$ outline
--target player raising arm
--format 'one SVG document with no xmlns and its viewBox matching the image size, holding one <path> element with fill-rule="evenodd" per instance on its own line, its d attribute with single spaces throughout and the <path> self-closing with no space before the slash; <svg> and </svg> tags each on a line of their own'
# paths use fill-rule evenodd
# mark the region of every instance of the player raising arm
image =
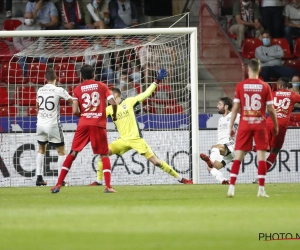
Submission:
<svg viewBox="0 0 300 250">
<path fill-rule="evenodd" d="M 73 114 L 80 117 L 77 128 L 74 135 L 71 151 L 64 162 L 56 186 L 51 189 L 51 193 L 58 193 L 66 176 L 72 165 L 78 153 L 90 142 L 91 142 L 92 149 L 94 154 L 99 154 L 103 162 L 104 176 L 106 184 L 105 193 L 112 193 L 117 192 L 110 186 L 111 174 L 111 167 L 108 152 L 109 154 L 106 127 L 106 117 L 105 113 L 106 105 L 106 98 L 111 105 L 113 121 L 116 121 L 116 112 L 117 108 L 115 100 L 111 92 L 105 84 L 94 80 L 94 70 L 92 66 L 88 65 L 84 65 L 81 69 L 81 76 L 84 81 L 74 89 Z"/>
<path fill-rule="evenodd" d="M 46 150 L 47 144 L 52 145 L 55 147 L 58 153 L 58 171 L 60 172 L 63 163 L 65 159 L 65 147 L 64 136 L 62 132 L 60 121 L 60 99 L 62 98 L 66 100 L 69 104 L 72 104 L 73 100 L 71 96 L 62 88 L 56 86 L 56 72 L 50 68 L 45 71 L 45 77 L 47 81 L 47 84 L 39 89 L 37 93 L 36 106 L 38 110 L 37 121 L 37 139 L 39 148 L 36 160 L 36 174 L 37 178 L 36 183 L 37 186 L 48 185 L 43 179 L 43 173 L 44 157 Z"/>
<path fill-rule="evenodd" d="M 182 177 L 172 168 L 165 162 L 157 158 L 150 147 L 143 138 L 142 134 L 138 126 L 134 110 L 135 105 L 139 104 L 153 93 L 156 87 L 167 75 L 167 71 L 163 68 L 159 70 L 157 78 L 147 89 L 146 91 L 134 97 L 127 98 L 121 102 L 121 91 L 117 88 L 113 88 L 112 92 L 118 105 L 117 110 L 117 114 L 118 120 L 114 122 L 116 126 L 120 136 L 118 139 L 109 144 L 109 155 L 115 155 L 113 154 L 122 155 L 132 149 L 136 150 L 137 152 L 145 157 L 156 166 L 157 166 L 167 173 L 171 175 L 176 178 L 180 182 L 186 184 L 193 184 L 193 182 Z M 102 164 L 103 160 L 99 159 L 98 163 L 97 178 L 97 182 L 92 182 L 91 186 L 101 185 L 102 181 Z M 106 108 L 106 116 L 113 116 L 113 110 L 111 106 Z M 103 166 L 103 171 L 105 175 L 104 164 Z"/>
<path fill-rule="evenodd" d="M 229 184 L 229 181 L 224 177 L 222 172 L 218 170 L 222 168 L 227 164 L 233 160 L 235 155 L 234 151 L 235 143 L 235 138 L 231 138 L 229 132 L 229 126 L 232 113 L 231 111 L 232 107 L 232 100 L 228 97 L 224 97 L 219 100 L 217 107 L 218 109 L 218 113 L 223 115 L 218 122 L 218 140 L 217 144 L 212 146 L 211 153 L 209 157 L 203 153 L 200 154 L 200 158 L 207 163 L 207 168 L 211 175 L 215 177 L 218 181 L 224 185 Z M 239 124 L 240 116 L 238 113 L 237 117 L 234 123 L 234 129 L 237 130 Z"/>
<path fill-rule="evenodd" d="M 289 78 L 283 77 L 278 79 L 277 86 L 277 91 L 272 93 L 274 105 L 278 122 L 279 128 L 279 133 L 275 136 L 272 132 L 274 128 L 271 117 L 267 117 L 267 127 L 269 131 L 269 141 L 271 149 L 270 148 L 270 153 L 268 157 L 266 162 L 267 166 L 267 171 L 269 170 L 275 161 L 278 154 L 283 145 L 287 129 L 289 124 L 290 116 L 295 104 L 300 102 L 300 95 L 288 90 L 289 84 Z"/>
<path fill-rule="evenodd" d="M 268 84 L 258 79 L 260 68 L 260 62 L 256 59 L 252 59 L 249 63 L 248 67 L 249 73 L 249 78 L 237 84 L 235 94 L 233 109 L 229 128 L 231 138 L 235 133 L 233 126 L 239 109 L 241 109 L 241 116 L 240 125 L 237 133 L 235 151 L 235 156 L 230 175 L 230 184 L 227 197 L 234 197 L 235 184 L 242 160 L 247 152 L 252 150 L 253 138 L 255 142 L 257 151 L 258 169 L 258 176 L 259 188 L 257 196 L 260 197 L 269 197 L 266 193 L 264 187 L 266 172 L 266 152 L 269 148 L 268 137 L 268 131 L 266 127 L 266 122 L 265 113 L 266 107 L 274 125 L 273 135 L 274 133 L 275 137 L 278 133 L 278 127 L 275 109 L 273 106 L 273 100 L 270 87 Z"/>
</svg>

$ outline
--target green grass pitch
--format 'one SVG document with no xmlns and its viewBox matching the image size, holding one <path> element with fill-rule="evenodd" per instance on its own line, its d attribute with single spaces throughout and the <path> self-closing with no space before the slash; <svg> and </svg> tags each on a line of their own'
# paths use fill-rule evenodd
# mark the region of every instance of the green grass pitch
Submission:
<svg viewBox="0 0 300 250">
<path fill-rule="evenodd" d="M 158 250 L 179 249 L 183 250 L 196 249 L 229 249 L 233 250 L 256 249 L 300 249 L 300 240 L 281 240 L 271 241 L 259 240 L 259 233 L 273 234 L 278 233 L 300 235 L 300 184 L 268 184 L 266 189 L 271 198 L 256 198 L 257 185 L 251 184 L 245 185 L 237 184 L 235 198 L 225 198 L 228 186 L 216 185 L 179 185 L 145 186 L 114 186 L 119 193 L 111 194 L 103 193 L 104 187 L 64 187 L 59 194 L 51 194 L 48 187 L 14 188 L 0 188 L 0 250 L 90 250 L 98 249 L 108 250 L 112 249 L 145 250 L 151 249 Z"/>
</svg>

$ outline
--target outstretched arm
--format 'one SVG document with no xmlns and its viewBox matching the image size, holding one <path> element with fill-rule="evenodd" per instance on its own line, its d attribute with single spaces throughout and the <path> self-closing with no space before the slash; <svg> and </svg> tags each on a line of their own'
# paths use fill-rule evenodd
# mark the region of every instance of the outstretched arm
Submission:
<svg viewBox="0 0 300 250">
<path fill-rule="evenodd" d="M 163 68 L 161 68 L 158 72 L 158 74 L 156 80 L 142 93 L 137 96 L 137 100 L 140 102 L 141 102 L 150 96 L 154 91 L 158 83 L 159 84 L 168 74 L 168 72 Z"/>
</svg>

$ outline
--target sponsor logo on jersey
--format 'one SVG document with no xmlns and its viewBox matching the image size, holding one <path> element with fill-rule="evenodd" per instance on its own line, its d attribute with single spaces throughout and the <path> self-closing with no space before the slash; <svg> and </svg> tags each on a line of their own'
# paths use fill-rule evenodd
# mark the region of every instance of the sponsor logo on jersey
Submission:
<svg viewBox="0 0 300 250">
<path fill-rule="evenodd" d="M 291 92 L 276 92 L 276 96 L 285 96 L 286 97 L 291 95 Z"/>
<path fill-rule="evenodd" d="M 89 85 L 81 86 L 81 91 L 83 92 L 87 91 L 94 90 L 98 89 L 98 84 L 91 84 Z"/>
<path fill-rule="evenodd" d="M 126 107 L 126 104 L 121 107 L 124 109 L 126 109 L 127 105 Z"/>
<path fill-rule="evenodd" d="M 260 91 L 258 92 L 262 91 L 263 87 L 263 85 L 261 84 L 244 84 L 243 87 L 245 91 Z"/>
</svg>

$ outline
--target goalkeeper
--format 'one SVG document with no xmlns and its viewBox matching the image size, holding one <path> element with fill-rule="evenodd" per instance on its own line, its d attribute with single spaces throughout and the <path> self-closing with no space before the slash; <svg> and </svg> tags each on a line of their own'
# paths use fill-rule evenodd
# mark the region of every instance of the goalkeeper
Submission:
<svg viewBox="0 0 300 250">
<path fill-rule="evenodd" d="M 117 114 L 118 120 L 114 122 L 120 135 L 118 139 L 109 144 L 109 155 L 115 155 L 113 154 L 122 155 L 132 149 L 136 150 L 137 152 L 145 157 L 156 166 L 158 167 L 175 178 L 181 183 L 186 184 L 193 184 L 192 181 L 181 177 L 176 171 L 165 162 L 157 158 L 150 147 L 143 138 L 137 122 L 134 110 L 135 105 L 141 102 L 151 95 L 154 91 L 156 87 L 168 74 L 166 70 L 162 68 L 159 70 L 158 75 L 155 81 L 142 93 L 134 97 L 126 98 L 125 100 L 121 100 L 121 93 L 120 89 L 116 88 L 112 88 L 111 90 L 118 106 L 117 107 Z M 89 185 L 92 186 L 102 185 L 103 174 L 102 161 L 100 158 L 98 162 L 97 176 L 97 180 Z M 113 111 L 111 106 L 106 107 L 106 116 L 112 116 Z"/>
</svg>

